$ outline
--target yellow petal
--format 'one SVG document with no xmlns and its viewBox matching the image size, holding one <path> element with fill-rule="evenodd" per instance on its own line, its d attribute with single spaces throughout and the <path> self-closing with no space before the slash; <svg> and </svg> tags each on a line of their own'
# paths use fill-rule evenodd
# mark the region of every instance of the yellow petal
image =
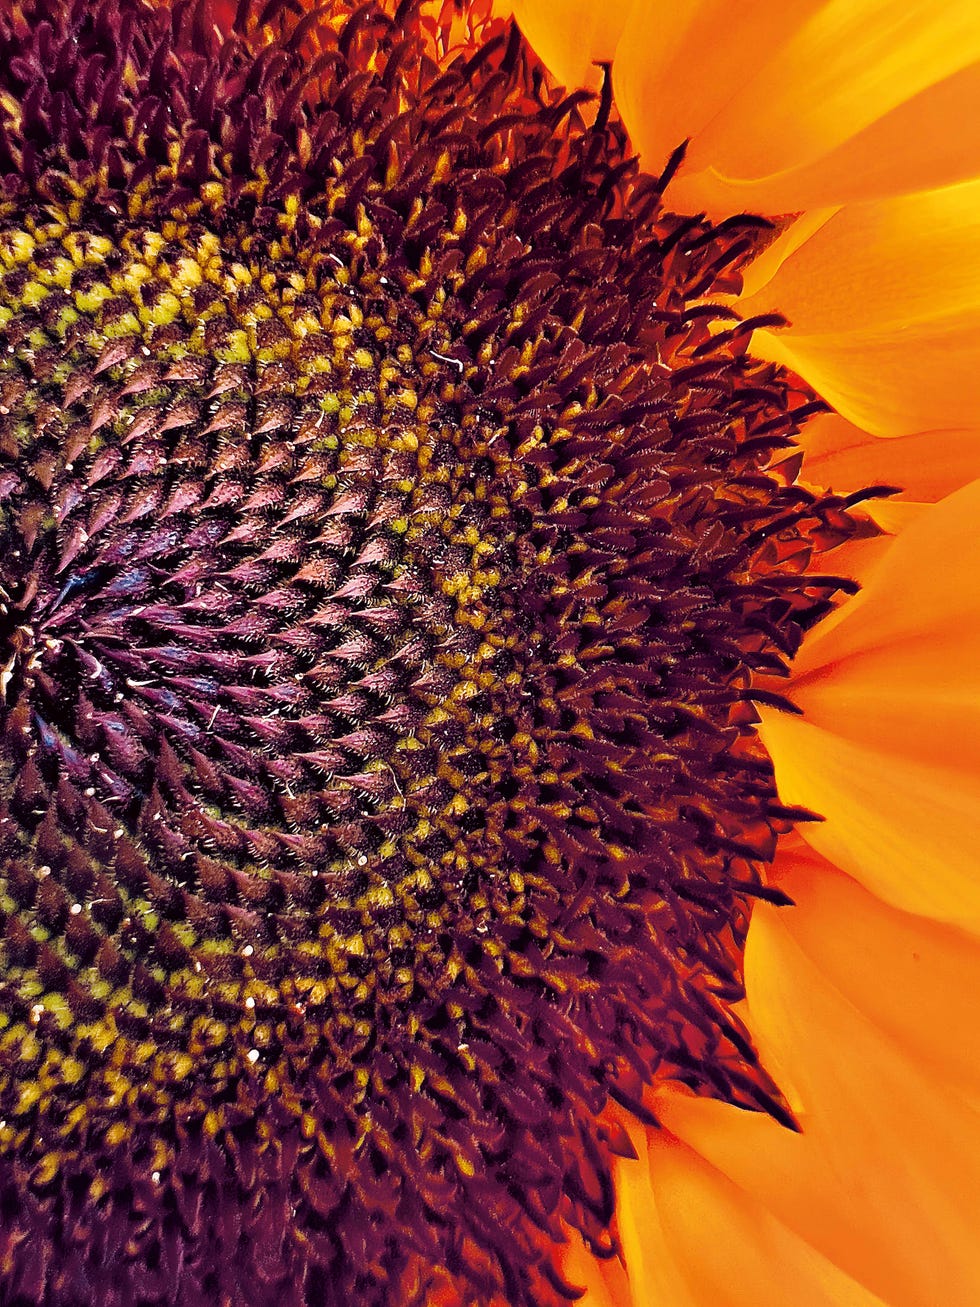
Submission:
<svg viewBox="0 0 980 1307">
<path fill-rule="evenodd" d="M 883 560 L 893 544 L 892 533 L 849 540 L 828 553 L 823 564 L 827 571 L 835 575 L 851 578 L 862 585 Z M 785 684 L 780 688 L 785 692 Z"/>
<path fill-rule="evenodd" d="M 930 430 L 887 440 L 871 435 L 835 414 L 820 415 L 808 423 L 798 440 L 805 453 L 803 476 L 808 482 L 845 494 L 874 484 L 900 487 L 900 497 L 930 502 L 949 494 L 975 478 L 980 467 L 980 429 Z"/>
<path fill-rule="evenodd" d="M 616 1226 L 621 1245 L 631 1296 L 627 1301 L 637 1305 L 644 1303 L 668 1303 L 673 1307 L 700 1307 L 699 1297 L 689 1287 L 682 1269 L 675 1260 L 676 1249 L 672 1246 L 662 1220 L 654 1193 L 648 1159 L 648 1134 L 637 1122 L 627 1125 L 639 1160 L 617 1160 L 614 1170 L 617 1209 Z"/>
<path fill-rule="evenodd" d="M 893 536 L 908 528 L 930 506 L 926 503 L 911 501 L 900 501 L 893 499 L 886 499 L 862 504 L 862 511 L 886 533 Z"/>
<path fill-rule="evenodd" d="M 831 206 L 811 210 L 802 214 L 788 225 L 746 268 L 742 274 L 743 288 L 740 302 L 747 304 L 756 293 L 765 288 L 783 264 L 836 214 L 840 211 L 840 206 Z"/>
<path fill-rule="evenodd" d="M 601 79 L 596 63 L 611 61 L 630 6 L 630 0 L 610 0 L 598 6 L 593 0 L 513 0 L 513 12 L 523 33 L 535 51 L 559 82 L 570 88 L 583 86 L 596 87 Z"/>
<path fill-rule="evenodd" d="M 746 315 L 779 311 L 790 321 L 786 329 L 757 331 L 753 337 L 752 352 L 795 369 L 840 413 L 870 433 L 896 435 L 945 427 L 974 427 L 980 398 L 980 369 L 976 368 L 977 334 L 980 323 L 980 180 L 893 200 L 849 206 L 832 216 L 783 261 L 769 282 L 739 303 Z"/>
<path fill-rule="evenodd" d="M 799 373 L 832 407 L 867 430 L 886 437 L 905 434 L 932 426 L 966 426 L 973 422 L 980 398 L 980 373 L 976 370 L 974 340 L 980 321 L 980 313 L 949 314 L 940 319 L 892 326 L 878 330 L 841 327 L 838 332 L 810 333 L 756 331 L 751 349 L 758 356 Z"/>
<path fill-rule="evenodd" d="M 811 335 L 853 326 L 880 330 L 976 309 L 980 303 L 980 179 L 890 200 L 849 206 L 836 213 L 782 263 L 771 282 L 745 304 L 754 313 L 777 305 L 797 331 Z"/>
<path fill-rule="evenodd" d="M 672 196 L 677 207 L 723 214 L 740 211 L 783 212 L 921 189 L 975 176 L 980 140 L 980 13 L 972 0 L 938 6 L 928 0 L 818 0 L 733 6 L 720 0 L 674 5 L 635 5 L 616 55 L 615 83 L 625 119 L 649 169 L 656 171 L 679 142 L 694 137 Z"/>
<path fill-rule="evenodd" d="M 866 986 L 884 988 L 914 965 L 914 923 L 905 923 L 888 941 L 907 951 L 899 967 L 892 966 L 885 947 L 873 954 L 884 971 L 850 968 L 839 959 L 845 941 L 858 952 L 879 927 L 874 900 L 861 899 L 858 920 L 793 922 L 810 910 L 759 908 L 752 917 L 746 959 L 749 1025 L 767 1063 L 781 1081 L 790 1084 L 803 1134 L 794 1135 L 764 1116 L 670 1092 L 660 1093 L 655 1106 L 667 1128 L 688 1142 L 744 1192 L 832 1262 L 894 1307 L 974 1307 L 980 1299 L 980 1262 L 975 1251 L 980 1205 L 980 1119 L 972 1106 L 917 1060 L 918 1048 L 906 1048 L 894 1030 L 882 1030 L 860 1007 Z M 937 955 L 931 935 L 922 944 L 927 962 Z M 886 996 L 874 1002 L 893 1018 L 898 1017 Z M 844 908 L 858 906 L 845 888 L 837 904 Z M 826 956 L 826 936 L 836 931 L 840 937 Z M 885 909 L 885 934 L 893 930 L 895 920 Z M 927 1001 L 914 1014 L 932 1009 Z M 960 1034 L 969 1040 L 973 1025 Z"/>
<path fill-rule="evenodd" d="M 617 102 L 646 168 L 656 173 L 677 146 L 693 136 L 692 153 L 701 133 L 820 6 L 820 0 L 786 0 L 782 3 L 731 4 L 731 0 L 689 0 L 685 3 L 635 3 L 631 9 L 614 60 L 614 83 Z M 704 165 L 695 161 L 689 171 L 697 171 Z"/>
</svg>

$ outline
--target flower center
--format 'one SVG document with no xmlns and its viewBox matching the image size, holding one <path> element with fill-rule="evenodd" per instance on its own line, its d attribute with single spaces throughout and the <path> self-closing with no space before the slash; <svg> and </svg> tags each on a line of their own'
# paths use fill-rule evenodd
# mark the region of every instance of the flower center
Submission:
<svg viewBox="0 0 980 1307">
<path fill-rule="evenodd" d="M 457 49 L 454 24 L 369 5 L 352 17 L 216 34 L 186 15 L 127 1 L 0 30 L 6 100 L 1 151 L 18 164 L 0 212 L 0 555 L 2 559 L 0 1173 L 14 1223 L 43 1242 L 53 1271 L 103 1291 L 124 1252 L 134 1294 L 177 1293 L 180 1301 L 410 1302 L 448 1272 L 462 1293 L 531 1303 L 561 1287 L 541 1245 L 570 1222 L 608 1248 L 610 1146 L 600 1115 L 610 1097 L 644 1115 L 643 1091 L 657 1075 L 784 1116 L 733 1015 L 748 911 L 782 818 L 769 765 L 751 732 L 753 676 L 780 669 L 837 584 L 805 573 L 813 547 L 848 530 L 839 502 L 812 497 L 768 465 L 805 416 L 812 398 L 783 373 L 745 357 L 746 331 L 718 304 L 763 236 L 756 219 L 712 226 L 666 213 L 657 181 L 638 175 L 615 124 L 582 125 L 575 102 L 548 91 L 516 37 L 488 20 Z"/>
</svg>

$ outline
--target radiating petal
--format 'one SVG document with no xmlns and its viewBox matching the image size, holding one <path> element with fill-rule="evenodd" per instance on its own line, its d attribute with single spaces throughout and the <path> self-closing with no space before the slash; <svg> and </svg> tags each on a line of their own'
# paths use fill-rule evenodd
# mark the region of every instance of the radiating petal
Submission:
<svg viewBox="0 0 980 1307">
<path fill-rule="evenodd" d="M 665 1229 L 654 1193 L 648 1158 L 648 1134 L 637 1122 L 627 1125 L 639 1160 L 617 1159 L 615 1174 L 617 1208 L 616 1224 L 630 1288 L 632 1304 L 665 1302 L 674 1307 L 701 1307 L 698 1297 L 686 1282 L 686 1277 L 675 1259 L 676 1252 Z"/>
<path fill-rule="evenodd" d="M 980 1213 L 980 1118 L 963 1096 L 932 1075 L 934 1067 L 917 1065 L 919 1047 L 909 1056 L 895 1023 L 901 1015 L 886 993 L 889 983 L 908 984 L 917 952 L 926 966 L 942 954 L 934 926 L 919 940 L 914 920 L 900 923 L 888 908 L 879 922 L 874 900 L 843 884 L 833 906 L 854 908 L 855 920 L 833 914 L 838 938 L 828 946 L 827 901 L 785 910 L 762 906 L 753 916 L 746 958 L 749 1025 L 771 1070 L 789 1089 L 803 1132 L 795 1136 L 766 1117 L 668 1091 L 658 1095 L 657 1109 L 665 1124 L 760 1205 L 843 1270 L 894 1307 L 968 1307 L 980 1300 L 980 1269 L 975 1254 L 975 1232 Z M 943 979 L 962 978 L 976 962 L 956 953 L 940 980 L 910 1014 L 911 1020 L 941 1005 Z M 887 947 L 869 945 L 881 971 L 841 959 L 846 943 L 859 952 L 880 926 L 887 943 L 901 952 L 896 966 Z"/>
<path fill-rule="evenodd" d="M 775 762 L 779 793 L 784 803 L 811 808 L 827 820 L 806 825 L 805 836 L 813 846 L 891 904 L 980 931 L 980 889 L 976 868 L 976 851 L 980 844 L 980 795 L 975 774 L 965 775 L 954 758 L 945 767 L 894 754 L 886 747 L 856 743 L 801 719 L 765 710 L 760 733 Z"/>
<path fill-rule="evenodd" d="M 874 484 L 900 487 L 900 498 L 921 501 L 935 501 L 975 479 L 980 468 L 980 427 L 951 430 L 929 430 L 887 440 L 869 434 L 836 414 L 826 414 L 810 420 L 798 440 L 805 453 L 803 477 L 810 483 L 845 494 Z"/>
<path fill-rule="evenodd" d="M 591 0 L 513 0 L 513 12 L 522 31 L 535 51 L 557 79 L 567 87 L 597 86 L 601 78 L 596 63 L 609 62 L 612 58 L 630 6 L 630 0 L 610 0 L 600 5 Z"/>
<path fill-rule="evenodd" d="M 941 186 L 976 176 L 980 148 L 980 65 L 973 64 L 934 86 L 928 87 L 825 155 L 799 165 L 755 179 L 728 176 L 711 165 L 699 172 L 682 172 L 671 194 L 675 206 L 707 211 L 717 216 L 730 212 L 786 213 L 812 207 L 876 199 L 899 193 Z M 949 132 L 949 122 L 962 123 L 964 131 Z"/>
<path fill-rule="evenodd" d="M 690 0 L 686 3 L 633 4 L 615 56 L 614 79 L 617 102 L 646 167 L 655 172 L 681 142 L 693 137 L 692 157 L 700 134 L 793 35 L 820 6 L 820 0 L 788 0 L 784 3 L 731 4 L 729 0 Z M 690 172 L 706 166 L 695 157 Z"/>
<path fill-rule="evenodd" d="M 747 315 L 779 311 L 791 324 L 782 330 L 760 330 L 753 335 L 752 352 L 797 370 L 840 413 L 870 433 L 896 435 L 937 428 L 975 427 L 980 395 L 980 369 L 976 368 L 977 334 L 980 324 L 980 180 L 888 201 L 849 206 L 834 215 L 784 259 L 770 281 L 739 304 Z"/>
<path fill-rule="evenodd" d="M 851 578 L 861 586 L 883 560 L 893 544 L 892 532 L 874 536 L 854 538 L 846 541 L 825 555 L 825 567 L 835 575 Z M 785 693 L 785 683 L 779 688 Z M 835 620 L 831 617 L 825 620 Z"/>
<path fill-rule="evenodd" d="M 720 0 L 680 5 L 634 5 L 617 52 L 614 77 L 624 117 L 649 169 L 656 171 L 679 143 L 692 136 L 688 157 L 671 194 L 678 207 L 724 214 L 736 211 L 782 212 L 921 189 L 975 176 L 980 137 L 980 14 L 972 0 L 937 6 L 926 0 L 839 0 L 733 6 Z"/>
<path fill-rule="evenodd" d="M 950 649 L 966 647 L 980 634 L 980 537 L 976 528 L 980 517 L 980 480 L 976 480 L 932 506 L 891 545 L 876 568 L 865 577 L 863 590 L 810 632 L 794 661 L 794 681 L 822 668 L 833 668 L 852 655 L 890 649 L 907 640 L 930 640 L 936 652 L 936 667 Z M 917 684 L 909 689 L 918 693 L 926 687 Z"/>
<path fill-rule="evenodd" d="M 784 802 L 806 806 L 826 819 L 800 828 L 809 843 L 890 903 L 975 929 L 980 928 L 980 887 L 976 852 L 980 845 L 980 661 L 976 654 L 980 623 L 980 557 L 976 524 L 980 517 L 980 482 L 974 482 L 926 510 L 899 535 L 865 578 L 865 589 L 813 632 L 804 643 L 793 668 L 792 695 L 806 716 L 800 718 L 764 709 L 760 733 L 774 761 L 778 790 Z"/>
<path fill-rule="evenodd" d="M 950 315 L 943 319 L 876 330 L 847 329 L 807 335 L 790 332 L 757 331 L 753 337 L 753 353 L 799 373 L 834 408 L 863 428 L 884 436 L 902 435 L 931 426 L 967 426 L 974 420 L 980 398 L 980 378 L 975 365 L 975 340 L 980 321 L 980 313 Z"/>
<path fill-rule="evenodd" d="M 699 1307 L 785 1307 L 788 1290 L 796 1307 L 884 1307 L 882 1300 L 799 1237 L 769 1208 L 752 1200 L 747 1193 L 689 1151 L 665 1137 L 650 1142 L 650 1177 L 668 1243 L 683 1268 Z"/>
<path fill-rule="evenodd" d="M 934 1084 L 955 1089 L 976 1106 L 980 1106 L 980 1026 L 975 991 L 980 969 L 980 942 L 961 930 L 892 908 L 816 854 L 779 853 L 775 873 L 779 885 L 796 903 L 780 919 L 829 983 L 880 1030 Z"/>
<path fill-rule="evenodd" d="M 788 1227 L 772 1208 L 761 1202 L 689 1147 L 664 1131 L 634 1132 L 639 1162 L 619 1161 L 616 1175 L 619 1222 L 632 1297 L 624 1302 L 643 1307 L 785 1307 L 789 1291 L 795 1307 L 885 1307 L 881 1300 Z"/>
<path fill-rule="evenodd" d="M 816 334 L 851 326 L 880 330 L 975 309 L 980 305 L 980 179 L 892 200 L 849 206 L 834 215 L 783 261 L 771 282 L 745 304 L 752 313 L 777 306 L 801 334 Z"/>
<path fill-rule="evenodd" d="M 863 506 L 863 512 L 886 533 L 893 536 L 898 534 L 919 518 L 929 508 L 928 504 L 915 501 L 902 501 L 894 499 L 886 499 L 870 502 Z"/>
<path fill-rule="evenodd" d="M 765 288 L 785 262 L 805 243 L 840 211 L 840 206 L 828 206 L 807 211 L 788 223 L 780 232 L 745 269 L 742 274 L 742 303 L 746 305 L 756 293 Z"/>
<path fill-rule="evenodd" d="M 620 1258 L 599 1259 L 589 1252 L 576 1232 L 569 1232 L 569 1243 L 559 1250 L 559 1260 L 562 1274 L 569 1284 L 583 1291 L 583 1296 L 577 1301 L 585 1307 L 630 1307 L 633 1299 L 626 1271 Z"/>
</svg>

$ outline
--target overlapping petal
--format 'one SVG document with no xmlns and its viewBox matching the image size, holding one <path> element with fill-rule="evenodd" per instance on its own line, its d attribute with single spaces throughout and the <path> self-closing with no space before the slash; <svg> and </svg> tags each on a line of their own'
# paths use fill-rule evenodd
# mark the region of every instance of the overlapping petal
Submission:
<svg viewBox="0 0 980 1307">
<path fill-rule="evenodd" d="M 666 1130 L 647 1130 L 635 1125 L 630 1130 L 639 1159 L 617 1163 L 618 1225 L 621 1241 L 621 1256 L 607 1263 L 590 1263 L 578 1245 L 570 1245 L 562 1268 L 571 1285 L 584 1290 L 583 1307 L 738 1307 L 785 1307 L 787 1286 L 792 1286 L 793 1302 L 801 1307 L 825 1307 L 829 1302 L 847 1307 L 886 1307 L 880 1299 L 783 1222 L 772 1210 L 680 1138 Z"/>
<path fill-rule="evenodd" d="M 805 714 L 802 719 L 766 710 L 761 732 L 775 763 L 779 792 L 786 802 L 804 804 L 826 819 L 803 827 L 808 842 L 892 904 L 944 920 L 980 928 L 980 886 L 975 853 L 980 844 L 980 662 L 976 655 L 980 623 L 980 565 L 976 525 L 980 511 L 980 482 L 974 482 L 927 510 L 901 534 L 867 578 L 865 589 L 806 641 L 794 669 L 793 697 Z"/>
<path fill-rule="evenodd" d="M 980 371 L 976 367 L 976 343 L 980 320 L 980 181 L 976 180 L 937 190 L 874 203 L 848 206 L 833 215 L 784 259 L 769 281 L 741 302 L 745 314 L 778 311 L 788 319 L 788 328 L 755 332 L 753 352 L 797 370 L 838 412 L 872 434 L 896 436 L 930 429 L 975 427 L 980 394 Z"/>
<path fill-rule="evenodd" d="M 936 186 L 975 175 L 980 132 L 974 112 L 980 87 L 980 16 L 970 0 L 940 6 L 887 0 L 799 0 L 786 4 L 764 3 L 734 7 L 717 0 L 685 5 L 634 5 L 617 54 L 617 86 L 629 128 L 651 168 L 681 140 L 692 137 L 687 165 L 678 180 L 675 203 L 720 213 L 746 210 L 776 213 Z M 964 130 L 950 133 L 945 124 L 961 121 Z"/>
<path fill-rule="evenodd" d="M 969 994 L 980 959 L 977 944 L 954 930 L 890 909 L 827 864 L 796 867 L 781 882 L 800 906 L 781 910 L 763 907 L 754 916 L 746 960 L 748 1021 L 765 1060 L 787 1089 L 803 1131 L 795 1136 L 764 1117 L 664 1090 L 657 1103 L 664 1124 L 740 1189 L 751 1204 L 773 1213 L 793 1232 L 892 1307 L 968 1307 L 980 1299 L 980 1278 L 971 1233 L 980 1217 L 980 1119 L 977 1114 L 980 1055 L 967 1035 L 973 1025 Z M 828 1293 L 826 1303 L 849 1303 L 850 1297 Z"/>
<path fill-rule="evenodd" d="M 933 502 L 953 492 L 975 478 L 980 467 L 980 427 L 921 431 L 886 441 L 869 434 L 835 413 L 811 419 L 801 434 L 798 442 L 805 452 L 804 475 L 808 483 L 846 494 L 875 484 L 893 486 L 899 491 L 897 498 L 903 501 Z"/>
<path fill-rule="evenodd" d="M 829 1303 L 858 1307 L 884 1307 L 882 1300 L 787 1225 L 770 1205 L 758 1200 L 702 1156 L 668 1133 L 660 1131 L 646 1135 L 646 1152 L 639 1163 L 621 1162 L 619 1182 L 624 1218 L 642 1222 L 643 1238 L 627 1245 L 627 1266 L 635 1265 L 629 1254 L 640 1251 L 645 1271 L 633 1278 L 635 1303 L 706 1307 L 785 1307 L 788 1290 L 796 1307 L 825 1307 Z M 673 1280 L 669 1293 L 650 1287 Z M 657 1270 L 648 1269 L 656 1257 Z"/>
<path fill-rule="evenodd" d="M 568 87 L 597 86 L 600 78 L 598 63 L 611 61 L 631 5 L 631 0 L 612 0 L 598 5 L 592 0 L 509 0 L 502 6 L 498 2 L 498 8 L 513 13 L 529 42 L 555 77 Z"/>
<path fill-rule="evenodd" d="M 795 901 L 782 917 L 802 951 L 818 966 L 822 976 L 937 1085 L 980 1108 L 980 1043 L 969 1036 L 976 1023 L 974 981 L 980 967 L 980 943 L 967 932 L 889 906 L 804 845 L 778 854 L 774 871 L 781 888 Z"/>
<path fill-rule="evenodd" d="M 600 6 L 580 0 L 515 0 L 515 12 L 528 38 L 557 76 L 569 85 L 594 84 L 590 61 L 615 56 L 615 86 L 620 109 L 647 167 L 656 172 L 679 143 L 690 138 L 689 155 L 673 189 L 673 204 L 692 212 L 702 208 L 720 216 L 739 211 L 781 213 L 940 186 L 975 176 L 980 142 L 980 14 L 971 0 L 938 6 L 926 0 L 791 0 L 734 6 L 724 0 L 695 0 L 681 5 L 637 0 Z"/>
</svg>

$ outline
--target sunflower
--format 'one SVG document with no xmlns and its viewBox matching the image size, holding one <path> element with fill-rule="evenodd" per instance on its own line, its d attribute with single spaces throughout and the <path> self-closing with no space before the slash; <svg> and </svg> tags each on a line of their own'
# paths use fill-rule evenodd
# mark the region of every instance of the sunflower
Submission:
<svg viewBox="0 0 980 1307">
<path fill-rule="evenodd" d="M 972 516 L 979 505 L 969 328 L 976 284 L 978 21 L 966 4 L 935 13 L 887 4 L 677 8 L 407 0 L 269 1 L 27 0 L 0 10 L 0 1288 L 11 1304 L 545 1307 L 582 1297 L 591 1304 L 973 1304 L 980 1287 L 970 1243 L 979 1188 L 971 979 L 978 965 L 970 855 L 976 831 Z"/>
</svg>

